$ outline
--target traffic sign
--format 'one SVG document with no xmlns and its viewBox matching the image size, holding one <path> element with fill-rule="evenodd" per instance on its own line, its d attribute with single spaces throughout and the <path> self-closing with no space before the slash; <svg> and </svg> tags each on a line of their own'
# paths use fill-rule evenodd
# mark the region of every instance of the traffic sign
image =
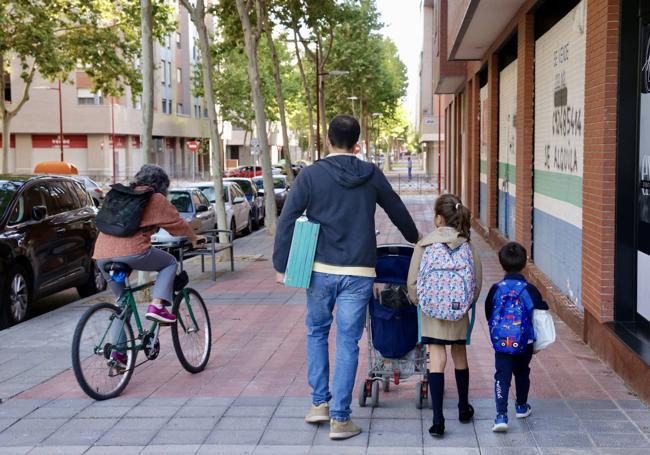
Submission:
<svg viewBox="0 0 650 455">
<path fill-rule="evenodd" d="M 188 141 L 187 144 L 188 149 L 193 152 L 197 151 L 199 146 L 199 142 L 198 141 L 192 140 L 193 141 Z"/>
</svg>

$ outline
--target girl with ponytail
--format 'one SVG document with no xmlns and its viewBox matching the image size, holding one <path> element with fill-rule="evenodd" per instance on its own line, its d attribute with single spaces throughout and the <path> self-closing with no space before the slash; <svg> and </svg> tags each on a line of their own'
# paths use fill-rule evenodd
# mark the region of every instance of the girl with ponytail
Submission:
<svg viewBox="0 0 650 455">
<path fill-rule="evenodd" d="M 481 290 L 482 270 L 479 258 L 470 242 L 471 213 L 458 197 L 446 193 L 436 200 L 434 211 L 435 230 L 416 244 L 409 269 L 408 281 L 409 297 L 414 304 L 419 304 L 420 342 L 426 345 L 428 356 L 428 382 L 433 406 L 433 423 L 428 432 L 433 436 L 442 436 L 445 429 L 443 411 L 444 375 L 447 358 L 447 346 L 449 346 L 455 369 L 455 376 L 459 399 L 458 406 L 460 422 L 469 423 L 475 411 L 468 401 L 469 381 L 469 371 L 466 349 L 471 333 L 469 307 L 475 305 Z"/>
</svg>

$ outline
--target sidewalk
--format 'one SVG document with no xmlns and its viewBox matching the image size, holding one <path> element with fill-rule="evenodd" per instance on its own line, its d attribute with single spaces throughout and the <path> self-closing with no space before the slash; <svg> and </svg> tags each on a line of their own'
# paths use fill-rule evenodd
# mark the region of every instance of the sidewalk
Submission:
<svg viewBox="0 0 650 455">
<path fill-rule="evenodd" d="M 415 410 L 415 378 L 380 394 L 379 408 L 357 408 L 355 391 L 352 416 L 365 430 L 361 436 L 337 443 L 328 439 L 328 425 L 312 426 L 302 420 L 310 401 L 305 369 L 304 292 L 276 285 L 270 262 L 272 243 L 264 231 L 238 240 L 236 273 L 222 273 L 217 282 L 192 280 L 207 301 L 213 326 L 214 343 L 210 363 L 204 372 L 193 376 L 183 370 L 174 355 L 168 333 L 163 336 L 161 357 L 138 368 L 121 398 L 95 403 L 82 394 L 69 367 L 70 342 L 76 321 L 87 304 L 78 302 L 0 333 L 0 390 L 8 399 L 0 405 L 0 453 L 63 454 L 141 453 L 206 454 L 510 454 L 650 454 L 650 411 L 627 390 L 622 382 L 561 321 L 557 321 L 558 342 L 533 360 L 531 400 L 535 413 L 526 421 L 515 421 L 513 412 L 510 433 L 495 435 L 490 430 L 495 408 L 492 397 L 493 355 L 480 305 L 469 357 L 471 375 L 470 398 L 477 412 L 473 424 L 461 425 L 456 419 L 456 396 L 452 365 L 447 368 L 447 433 L 443 439 L 432 439 L 427 432 L 431 417 L 431 409 Z M 431 230 L 433 197 L 408 195 L 405 199 L 422 232 Z M 494 254 L 482 239 L 474 238 L 484 266 L 483 296 L 491 283 L 502 277 Z M 404 241 L 379 209 L 377 226 L 382 244 Z M 357 385 L 365 377 L 367 348 L 363 337 Z"/>
</svg>

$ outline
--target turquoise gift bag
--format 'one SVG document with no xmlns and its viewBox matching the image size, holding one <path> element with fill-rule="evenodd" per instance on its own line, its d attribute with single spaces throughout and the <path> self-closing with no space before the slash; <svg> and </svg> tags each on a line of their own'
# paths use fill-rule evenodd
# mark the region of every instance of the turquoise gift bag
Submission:
<svg viewBox="0 0 650 455">
<path fill-rule="evenodd" d="M 320 224 L 312 222 L 305 216 L 302 216 L 296 220 L 293 234 L 287 267 L 284 280 L 285 285 L 291 287 L 307 289 L 310 284 L 319 232 Z"/>
</svg>

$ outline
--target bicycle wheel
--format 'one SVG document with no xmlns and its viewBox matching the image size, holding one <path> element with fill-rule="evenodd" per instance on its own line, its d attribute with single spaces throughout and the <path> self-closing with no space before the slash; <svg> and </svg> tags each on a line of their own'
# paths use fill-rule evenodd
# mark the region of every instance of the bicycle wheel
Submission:
<svg viewBox="0 0 650 455">
<path fill-rule="evenodd" d="M 209 316 L 206 305 L 198 292 L 191 288 L 187 288 L 175 297 L 172 308 L 172 312 L 177 318 L 177 322 L 171 326 L 173 345 L 178 358 L 183 368 L 192 373 L 198 373 L 204 369 L 209 359 L 211 348 L 211 328 Z"/>
<path fill-rule="evenodd" d="M 118 396 L 128 384 L 134 369 L 137 353 L 132 329 L 129 321 L 119 319 L 120 307 L 109 303 L 99 303 L 89 308 L 82 316 L 76 327 L 73 339 L 72 350 L 72 363 L 75 376 L 80 386 L 87 395 L 96 400 L 104 400 Z M 112 355 L 115 351 L 127 356 L 126 367 L 121 369 Z"/>
</svg>

